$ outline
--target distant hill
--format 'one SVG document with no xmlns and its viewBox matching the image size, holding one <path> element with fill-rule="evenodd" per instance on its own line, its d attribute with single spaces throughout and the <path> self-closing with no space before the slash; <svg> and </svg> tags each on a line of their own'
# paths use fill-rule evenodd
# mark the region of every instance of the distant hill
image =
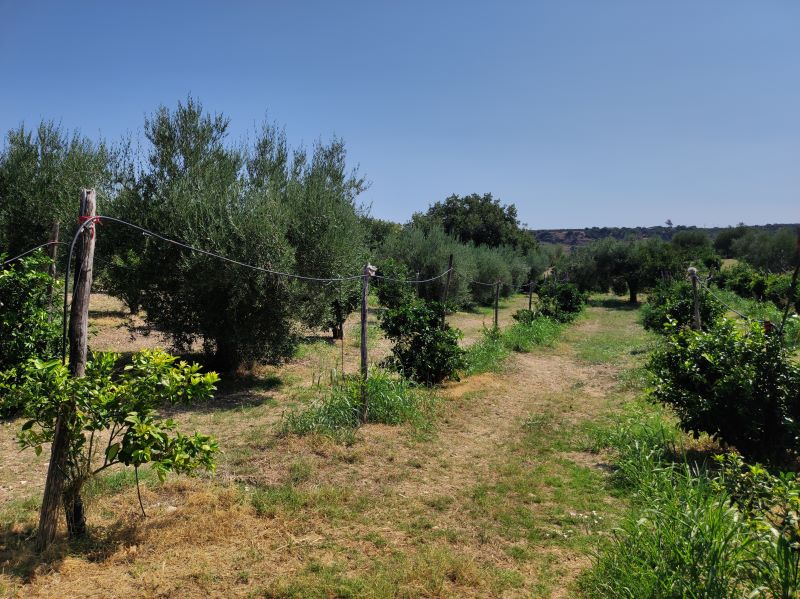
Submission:
<svg viewBox="0 0 800 599">
<path fill-rule="evenodd" d="M 713 239 L 718 233 L 729 227 L 702 227 L 678 225 L 671 227 L 664 226 L 644 227 L 595 227 L 579 229 L 553 229 L 531 230 L 536 239 L 541 242 L 570 246 L 581 246 L 596 240 L 611 237 L 618 239 L 624 239 L 628 237 L 644 238 L 659 237 L 667 242 L 676 233 L 683 230 L 697 230 L 704 231 Z M 754 225 L 750 227 L 757 230 L 775 231 L 785 227 L 795 227 L 799 224 L 769 224 L 765 225 Z"/>
</svg>

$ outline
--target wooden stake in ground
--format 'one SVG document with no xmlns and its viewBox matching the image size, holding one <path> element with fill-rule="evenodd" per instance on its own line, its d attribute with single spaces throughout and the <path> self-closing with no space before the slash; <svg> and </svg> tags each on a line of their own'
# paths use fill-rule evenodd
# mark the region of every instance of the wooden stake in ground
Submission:
<svg viewBox="0 0 800 599">
<path fill-rule="evenodd" d="M 530 279 L 528 282 L 528 311 L 532 311 L 532 299 L 533 287 L 533 283 Z"/>
<path fill-rule="evenodd" d="M 698 287 L 698 282 L 697 269 L 691 266 L 688 270 L 691 279 L 693 290 L 693 319 L 692 328 L 697 331 L 701 330 L 701 319 L 699 306 Z"/>
<path fill-rule="evenodd" d="M 446 283 L 444 289 L 442 305 L 442 327 L 444 327 L 446 323 L 446 314 L 449 291 L 453 266 L 453 254 L 449 254 L 448 267 L 446 278 Z"/>
<path fill-rule="evenodd" d="M 787 302 L 782 319 L 779 332 L 782 336 L 788 316 L 792 304 L 796 302 L 796 290 L 798 275 L 799 270 L 800 272 L 800 227 L 797 230 L 797 238 L 794 259 L 795 265 L 788 293 Z"/>
<path fill-rule="evenodd" d="M 366 422 L 368 414 L 368 396 L 367 389 L 368 367 L 368 350 L 367 346 L 368 338 L 367 332 L 368 314 L 368 307 L 369 281 L 371 277 L 375 275 L 376 271 L 375 267 L 368 263 L 364 267 L 362 282 L 361 323 L 361 364 L 362 406 L 362 422 Z"/>
<path fill-rule="evenodd" d="M 498 316 L 499 306 L 499 299 L 501 283 L 500 281 L 497 281 L 495 285 L 495 290 L 494 313 L 494 327 L 496 330 L 499 326 Z"/>
<path fill-rule="evenodd" d="M 87 352 L 89 300 L 93 273 L 92 274 L 95 240 L 94 224 L 85 225 L 77 244 L 75 279 L 69 326 L 69 368 L 73 377 L 79 378 L 85 375 Z M 54 540 L 57 528 L 59 507 L 62 501 L 67 453 L 69 442 L 69 422 L 75 409 L 74 403 L 63 405 L 57 419 L 40 514 L 36 546 L 39 551 L 44 551 Z M 80 221 L 85 222 L 96 215 L 96 200 L 95 191 L 83 189 L 80 195 Z M 83 513 L 82 506 L 71 506 L 76 509 Z M 74 512 L 69 519 L 75 523 Z M 77 524 L 83 524 L 82 517 Z M 81 533 L 72 529 L 73 533 Z"/>
<path fill-rule="evenodd" d="M 58 220 L 54 220 L 51 229 L 50 244 L 48 247 L 48 253 L 51 263 L 48 268 L 48 274 L 50 279 L 47 290 L 48 300 L 48 308 L 49 320 L 52 320 L 52 310 L 54 286 L 54 282 L 56 274 L 56 263 L 58 255 L 58 244 L 59 240 L 60 224 Z"/>
</svg>

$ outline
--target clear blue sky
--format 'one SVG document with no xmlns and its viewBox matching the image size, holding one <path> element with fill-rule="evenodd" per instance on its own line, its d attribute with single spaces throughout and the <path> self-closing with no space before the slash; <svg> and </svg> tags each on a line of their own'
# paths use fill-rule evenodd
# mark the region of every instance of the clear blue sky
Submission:
<svg viewBox="0 0 800 599">
<path fill-rule="evenodd" d="M 345 139 L 351 159 L 373 183 L 363 198 L 375 216 L 401 221 L 452 193 L 488 192 L 517 205 L 522 220 L 534 228 L 662 224 L 668 217 L 676 224 L 715 225 L 798 221 L 800 201 L 800 1 L 554 0 L 547 2 L 220 2 L 28 2 L 0 0 L 0 130 L 52 118 L 89 136 L 115 140 L 125 132 L 140 133 L 145 115 L 161 104 L 173 106 L 190 92 L 209 109 L 229 115 L 235 139 L 245 135 L 266 117 L 284 125 L 293 145 L 337 134 Z"/>
</svg>

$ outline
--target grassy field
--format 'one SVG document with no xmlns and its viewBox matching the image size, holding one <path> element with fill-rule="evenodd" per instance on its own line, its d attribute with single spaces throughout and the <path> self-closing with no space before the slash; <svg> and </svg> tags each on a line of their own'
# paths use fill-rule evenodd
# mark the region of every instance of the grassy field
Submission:
<svg viewBox="0 0 800 599">
<path fill-rule="evenodd" d="M 58 543 L 44 561 L 33 554 L 28 538 L 35 523 L 46 461 L 18 454 L 12 438 L 19 422 L 0 426 L 0 596 L 41 597 L 95 596 L 100 597 L 571 597 L 597 543 L 608 534 L 627 506 L 610 482 L 605 457 L 591 450 L 590 428 L 613 420 L 624 405 L 641 390 L 640 362 L 653 339 L 638 326 L 636 311 L 612 298 L 597 298 L 557 341 L 525 353 L 509 352 L 501 365 L 438 390 L 431 426 L 366 425 L 345 441 L 319 435 L 299 436 L 280 434 L 281 415 L 305 403 L 315 386 L 324 386 L 332 368 L 356 372 L 358 349 L 350 334 L 342 346 L 312 338 L 284 368 L 262 368 L 239 381 L 223 384 L 215 401 L 174 413 L 183 428 L 215 434 L 223 450 L 216 475 L 195 479 L 175 477 L 162 484 L 146 470 L 142 492 L 147 518 L 140 517 L 132 473 L 121 469 L 97 481 L 89 491 L 91 539 L 81 544 Z M 98 349 L 125 349 L 164 342 L 157 337 L 131 339 L 127 328 L 118 328 L 125 316 L 104 297 L 95 313 L 96 334 L 91 345 Z M 449 320 L 465 332 L 465 346 L 477 342 L 492 313 L 458 313 Z M 508 328 L 512 311 L 528 303 L 522 295 L 503 304 L 500 325 Z M 371 356 L 378 360 L 389 351 L 377 328 L 369 338 Z"/>
</svg>

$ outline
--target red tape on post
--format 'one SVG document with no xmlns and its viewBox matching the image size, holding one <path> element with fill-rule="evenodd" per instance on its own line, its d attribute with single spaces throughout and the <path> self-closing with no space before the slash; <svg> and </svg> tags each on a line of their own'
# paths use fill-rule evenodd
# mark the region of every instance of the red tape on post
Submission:
<svg viewBox="0 0 800 599">
<path fill-rule="evenodd" d="M 79 216 L 78 219 L 79 224 L 83 225 L 82 224 L 88 221 L 102 225 L 101 216 Z M 94 225 L 90 227 L 92 239 L 94 237 Z"/>
</svg>

